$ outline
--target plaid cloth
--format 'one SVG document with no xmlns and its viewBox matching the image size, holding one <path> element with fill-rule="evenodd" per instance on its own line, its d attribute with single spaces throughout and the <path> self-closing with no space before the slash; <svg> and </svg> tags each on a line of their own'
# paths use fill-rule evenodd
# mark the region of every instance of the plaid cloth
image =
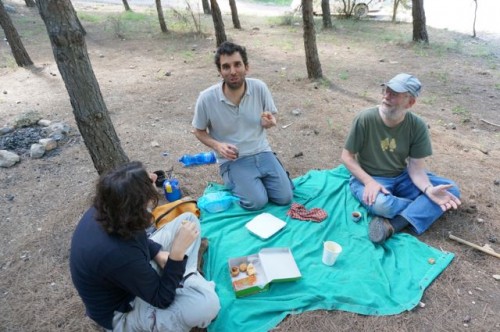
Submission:
<svg viewBox="0 0 500 332">
<path fill-rule="evenodd" d="M 292 203 L 291 207 L 287 213 L 291 218 L 300 220 L 309 221 L 320 222 L 327 218 L 327 214 L 325 210 L 318 208 L 314 208 L 307 210 L 303 205 L 296 203 Z"/>
</svg>

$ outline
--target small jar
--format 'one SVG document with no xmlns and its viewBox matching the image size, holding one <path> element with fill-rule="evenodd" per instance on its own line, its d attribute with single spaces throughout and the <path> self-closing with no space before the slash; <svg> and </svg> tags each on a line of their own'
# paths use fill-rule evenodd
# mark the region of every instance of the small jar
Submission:
<svg viewBox="0 0 500 332">
<path fill-rule="evenodd" d="M 178 180 L 176 179 L 166 179 L 163 183 L 163 187 L 166 200 L 170 202 L 176 201 L 177 200 L 181 198 L 181 192 Z"/>
</svg>

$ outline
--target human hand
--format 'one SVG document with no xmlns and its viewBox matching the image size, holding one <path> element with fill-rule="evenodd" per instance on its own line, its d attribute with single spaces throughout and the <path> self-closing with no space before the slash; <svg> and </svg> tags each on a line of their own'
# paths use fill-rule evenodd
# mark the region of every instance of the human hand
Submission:
<svg viewBox="0 0 500 332">
<path fill-rule="evenodd" d="M 373 205 L 379 192 L 381 192 L 385 194 L 389 194 L 389 191 L 384 187 L 374 180 L 370 181 L 365 186 L 363 194 L 363 201 L 366 205 L 370 206 Z"/>
<path fill-rule="evenodd" d="M 196 224 L 190 221 L 184 220 L 180 226 L 176 234 L 172 243 L 170 254 L 170 258 L 174 260 L 179 261 L 183 260 L 186 251 L 196 239 L 199 236 L 200 232 Z"/>
<path fill-rule="evenodd" d="M 217 150 L 218 153 L 225 158 L 230 160 L 234 160 L 238 158 L 239 157 L 239 153 L 238 148 L 234 145 L 226 143 L 222 143 L 218 145 Z"/>
<path fill-rule="evenodd" d="M 424 192 L 431 200 L 440 206 L 443 212 L 452 209 L 457 209 L 461 202 L 456 196 L 447 191 L 450 188 L 454 186 L 450 184 L 446 185 L 431 186 Z"/>
<path fill-rule="evenodd" d="M 169 252 L 160 250 L 154 258 L 154 260 L 158 265 L 161 269 L 163 269 L 167 261 L 169 256 Z"/>
<path fill-rule="evenodd" d="M 272 113 L 266 111 L 261 114 L 261 126 L 265 128 L 266 129 L 270 128 L 276 125 L 276 119 L 273 115 Z"/>
</svg>

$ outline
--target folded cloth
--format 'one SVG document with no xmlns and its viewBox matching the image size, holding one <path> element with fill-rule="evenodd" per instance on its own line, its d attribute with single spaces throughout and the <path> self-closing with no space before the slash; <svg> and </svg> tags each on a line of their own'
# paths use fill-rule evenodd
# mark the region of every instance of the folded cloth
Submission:
<svg viewBox="0 0 500 332">
<path fill-rule="evenodd" d="M 298 203 L 292 203 L 291 207 L 287 213 L 291 217 L 295 219 L 303 220 L 308 221 L 320 222 L 327 218 L 327 214 L 325 210 L 318 208 L 313 208 L 308 210 L 302 205 Z"/>
</svg>

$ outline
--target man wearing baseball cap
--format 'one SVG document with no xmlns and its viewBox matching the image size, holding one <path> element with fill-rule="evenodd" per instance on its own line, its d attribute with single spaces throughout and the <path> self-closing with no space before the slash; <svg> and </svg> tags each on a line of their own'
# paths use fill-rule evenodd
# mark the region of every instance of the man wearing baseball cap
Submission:
<svg viewBox="0 0 500 332">
<path fill-rule="evenodd" d="M 422 87 L 420 81 L 414 76 L 402 72 L 382 85 L 382 100 L 379 106 L 363 111 L 356 116 L 346 140 L 341 157 L 344 164 L 351 173 L 350 187 L 353 194 L 367 209 L 374 217 L 370 223 L 368 233 L 370 240 L 377 245 L 383 243 L 395 233 L 407 227 L 418 235 L 424 232 L 447 210 L 456 209 L 461 203 L 459 189 L 453 181 L 435 175 L 427 171 L 425 165 L 425 158 L 433 154 L 427 124 L 418 116 L 408 110 L 416 103 Z"/>
</svg>

